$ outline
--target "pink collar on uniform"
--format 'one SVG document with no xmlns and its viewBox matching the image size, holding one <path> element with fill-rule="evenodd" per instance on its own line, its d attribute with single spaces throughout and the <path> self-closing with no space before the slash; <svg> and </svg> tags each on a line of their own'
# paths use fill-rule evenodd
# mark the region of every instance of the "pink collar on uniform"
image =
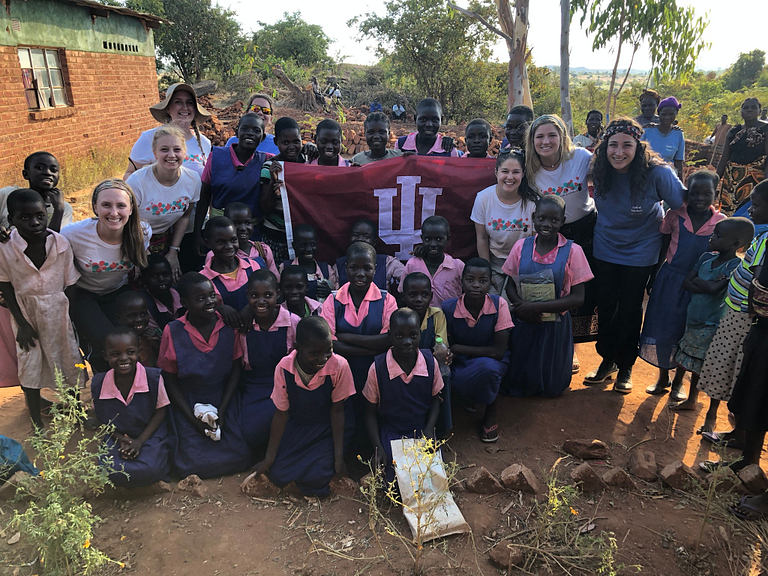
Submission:
<svg viewBox="0 0 768 576">
<path fill-rule="evenodd" d="M 414 258 L 414 265 L 419 268 L 419 271 L 423 272 L 429 277 L 434 280 L 442 270 L 452 270 L 457 268 L 456 261 L 453 257 L 447 254 L 444 254 L 443 262 L 439 265 L 434 275 L 430 273 L 424 258 Z"/>
<path fill-rule="evenodd" d="M 325 278 L 320 267 L 316 260 L 315 259 L 315 264 L 316 264 L 314 273 L 317 277 L 321 278 Z M 291 263 L 290 265 L 299 265 L 299 259 L 295 258 Z"/>
<path fill-rule="evenodd" d="M 370 302 L 379 300 L 384 297 L 378 287 L 372 282 L 360 305 L 358 310 L 355 310 L 355 306 L 349 291 L 350 284 L 346 283 L 339 289 L 334 297 L 340 303 L 344 306 L 344 319 L 352 326 L 359 326 L 367 316 Z"/>
<path fill-rule="evenodd" d="M 470 328 L 474 327 L 483 315 L 492 315 L 497 313 L 497 310 L 490 296 L 486 294 L 485 301 L 477 319 L 476 320 L 467 309 L 464 303 L 465 294 L 463 294 L 458 299 L 454 313 L 454 318 L 461 318 L 466 320 L 468 325 Z"/>
<path fill-rule="evenodd" d="M 283 327 L 289 327 L 296 322 L 293 318 L 295 315 L 291 313 L 288 309 L 278 305 L 278 315 L 276 319 L 266 332 L 273 332 L 278 330 Z M 255 319 L 253 322 L 253 329 L 256 331 L 262 331 Z"/>
<path fill-rule="evenodd" d="M 170 290 L 172 298 L 172 302 L 173 310 L 169 310 L 163 303 L 156 298 L 150 294 L 156 305 L 159 313 L 169 312 L 174 315 L 177 310 L 182 307 L 180 301 L 180 296 L 175 288 L 171 287 Z"/>
<path fill-rule="evenodd" d="M 137 363 L 135 377 L 127 398 L 125 398 L 117 387 L 115 381 L 115 373 L 114 369 L 110 369 L 105 375 L 102 383 L 102 387 L 99 396 L 100 400 L 114 399 L 118 400 L 127 406 L 132 400 L 136 393 L 149 393 L 148 381 L 145 367 L 141 363 Z"/>
<path fill-rule="evenodd" d="M 213 350 L 216 346 L 218 342 L 219 332 L 226 326 L 217 311 L 217 320 L 210 337 L 208 341 L 205 340 L 200 333 L 187 319 L 188 313 L 178 319 L 183 325 L 193 343 L 197 349 L 204 353 L 207 353 Z"/>
<path fill-rule="evenodd" d="M 698 236 L 711 236 L 717 223 L 727 217 L 712 206 L 709 206 L 710 218 L 694 233 Z M 682 217 L 685 229 L 694 234 L 693 225 L 687 210 L 687 206 L 683 205 L 680 209 L 672 211 Z"/>
<path fill-rule="evenodd" d="M 386 364 L 390 380 L 394 379 L 398 377 L 402 378 L 403 382 L 407 384 L 411 382 L 415 376 L 425 377 L 428 376 L 428 369 L 425 358 L 422 352 L 418 350 L 417 360 L 413 370 L 410 374 L 406 374 L 402 368 L 394 358 L 392 349 L 390 348 L 386 354 Z"/>
<path fill-rule="evenodd" d="M 256 150 L 243 164 L 238 158 L 235 150 L 236 148 L 236 144 L 230 145 L 230 154 L 233 165 L 236 169 L 240 169 L 245 167 L 252 161 L 256 154 Z"/>
<path fill-rule="evenodd" d="M 307 306 L 309 307 L 310 313 L 314 313 L 314 311 L 322 307 L 322 303 L 319 302 L 309 297 L 305 296 L 304 300 Z M 281 307 L 288 310 L 287 303 L 282 301 Z"/>
<path fill-rule="evenodd" d="M 347 161 L 339 154 L 338 157 L 338 162 L 337 166 L 342 167 L 346 167 L 349 165 Z M 318 159 L 316 159 L 311 162 L 310 161 L 310 165 L 319 165 Z"/>
<path fill-rule="evenodd" d="M 535 248 L 535 244 L 538 233 L 534 237 L 534 247 L 532 256 L 532 260 L 535 262 L 545 264 L 551 264 L 555 262 L 559 249 L 564 246 L 568 240 L 563 235 L 558 233 L 558 242 L 556 247 L 548 253 L 544 255 L 540 255 Z"/>
<path fill-rule="evenodd" d="M 208 257 L 200 273 L 213 281 L 218 276 L 228 290 L 235 290 L 247 283 L 248 277 L 246 269 L 258 269 L 256 263 L 249 259 L 236 256 L 239 262 L 237 274 L 237 279 L 233 279 L 225 274 L 213 270 L 211 266 L 213 259 L 212 252 L 209 259 Z"/>
<path fill-rule="evenodd" d="M 49 233 L 46 239 L 45 247 L 48 254 L 51 250 L 51 246 L 55 246 L 55 250 L 57 254 L 65 252 L 69 247 L 69 243 L 64 237 L 52 230 L 47 229 Z M 9 241 L 13 247 L 23 255 L 28 245 L 27 241 L 21 236 L 15 227 L 11 232 Z"/>
<path fill-rule="evenodd" d="M 339 358 L 334 352 L 331 356 L 322 369 L 313 375 L 309 383 L 305 386 L 301 378 L 295 365 L 296 361 L 297 351 L 293 350 L 279 362 L 278 366 L 287 370 L 295 377 L 295 383 L 299 386 L 309 390 L 314 390 L 324 383 L 326 376 L 335 374 L 339 368 Z"/>
<path fill-rule="evenodd" d="M 417 151 L 416 139 L 418 132 L 414 132 L 409 134 L 403 144 L 401 149 L 409 151 Z M 442 147 L 443 136 L 438 133 L 435 142 L 427 154 L 442 154 L 446 152 Z"/>
</svg>

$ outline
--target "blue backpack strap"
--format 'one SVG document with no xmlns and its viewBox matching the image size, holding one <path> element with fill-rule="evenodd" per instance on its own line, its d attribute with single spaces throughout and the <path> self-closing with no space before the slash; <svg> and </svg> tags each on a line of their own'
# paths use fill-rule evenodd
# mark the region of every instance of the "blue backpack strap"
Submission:
<svg viewBox="0 0 768 576">
<path fill-rule="evenodd" d="M 348 282 L 348 279 L 346 271 L 346 256 L 341 256 L 343 257 L 338 258 L 336 262 L 337 272 L 339 280 L 339 287 Z"/>
<path fill-rule="evenodd" d="M 329 275 L 329 268 L 328 263 L 324 262 L 317 262 L 317 264 L 323 276 L 323 278 L 328 279 Z"/>
<path fill-rule="evenodd" d="M 565 269 L 569 258 L 573 243 L 573 240 L 568 240 L 565 245 L 558 250 L 557 256 L 553 265 L 553 273 L 555 281 L 555 297 L 560 298 L 564 282 Z"/>
</svg>

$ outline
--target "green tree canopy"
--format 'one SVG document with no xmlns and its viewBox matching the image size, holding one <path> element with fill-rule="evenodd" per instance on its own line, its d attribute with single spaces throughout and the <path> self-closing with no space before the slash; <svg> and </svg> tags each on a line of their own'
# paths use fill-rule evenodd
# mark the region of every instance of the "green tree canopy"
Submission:
<svg viewBox="0 0 768 576">
<path fill-rule="evenodd" d="M 368 13 L 348 21 L 349 26 L 357 25 L 362 36 L 373 38 L 377 43 L 377 54 L 390 62 L 396 74 L 402 79 L 412 78 L 416 86 L 416 92 L 425 97 L 434 97 L 443 104 L 445 114 L 452 117 L 465 117 L 469 114 L 482 115 L 485 102 L 494 98 L 487 91 L 499 91 L 498 82 L 487 82 L 478 76 L 492 77 L 496 71 L 486 63 L 491 59 L 491 48 L 497 37 L 477 21 L 461 17 L 458 13 L 448 8 L 442 0 L 389 0 L 384 2 L 385 16 Z M 483 14 L 487 20 L 493 20 L 496 11 L 492 6 L 472 4 L 472 10 Z"/>
<path fill-rule="evenodd" d="M 261 28 L 253 34 L 253 41 L 258 47 L 259 53 L 268 54 L 282 60 L 292 60 L 296 65 L 309 67 L 324 63 L 329 60 L 328 50 L 330 39 L 324 32 L 321 26 L 307 23 L 301 17 L 301 13 L 297 11 L 291 14 L 285 12 L 282 19 L 273 24 L 258 23 Z"/>
<path fill-rule="evenodd" d="M 158 59 L 169 61 L 182 78 L 186 81 L 194 82 L 202 80 L 205 73 L 214 72 L 227 77 L 241 54 L 243 42 L 240 25 L 235 18 L 235 13 L 212 5 L 211 0 L 126 0 L 126 7 L 134 10 L 151 13 L 168 19 L 171 23 L 162 25 L 155 33 L 155 42 Z"/>
<path fill-rule="evenodd" d="M 736 91 L 742 88 L 748 88 L 754 85 L 761 74 L 765 65 L 765 51 L 756 49 L 748 53 L 741 53 L 736 61 L 723 75 L 724 86 L 729 90 Z"/>
</svg>

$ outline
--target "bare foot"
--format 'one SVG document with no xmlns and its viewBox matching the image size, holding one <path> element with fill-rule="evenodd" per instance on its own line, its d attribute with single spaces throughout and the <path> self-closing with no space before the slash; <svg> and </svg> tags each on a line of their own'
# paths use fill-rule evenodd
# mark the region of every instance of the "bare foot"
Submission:
<svg viewBox="0 0 768 576">
<path fill-rule="evenodd" d="M 703 425 L 697 430 L 697 434 L 701 434 L 705 432 L 713 432 L 716 424 L 716 418 L 707 417 Z"/>
<path fill-rule="evenodd" d="M 690 399 L 680 402 L 669 402 L 669 410 L 684 411 L 688 411 L 696 409 L 697 403 L 695 399 Z"/>
</svg>

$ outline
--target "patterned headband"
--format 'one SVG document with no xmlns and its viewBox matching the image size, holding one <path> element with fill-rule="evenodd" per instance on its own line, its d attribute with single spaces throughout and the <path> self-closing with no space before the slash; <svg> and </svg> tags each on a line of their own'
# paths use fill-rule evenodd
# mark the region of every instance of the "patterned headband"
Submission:
<svg viewBox="0 0 768 576">
<path fill-rule="evenodd" d="M 629 135 L 635 139 L 638 143 L 641 141 L 644 131 L 640 128 L 636 126 L 624 124 L 619 124 L 615 125 L 612 125 L 607 128 L 602 139 L 607 140 L 612 136 L 620 133 Z"/>
</svg>

